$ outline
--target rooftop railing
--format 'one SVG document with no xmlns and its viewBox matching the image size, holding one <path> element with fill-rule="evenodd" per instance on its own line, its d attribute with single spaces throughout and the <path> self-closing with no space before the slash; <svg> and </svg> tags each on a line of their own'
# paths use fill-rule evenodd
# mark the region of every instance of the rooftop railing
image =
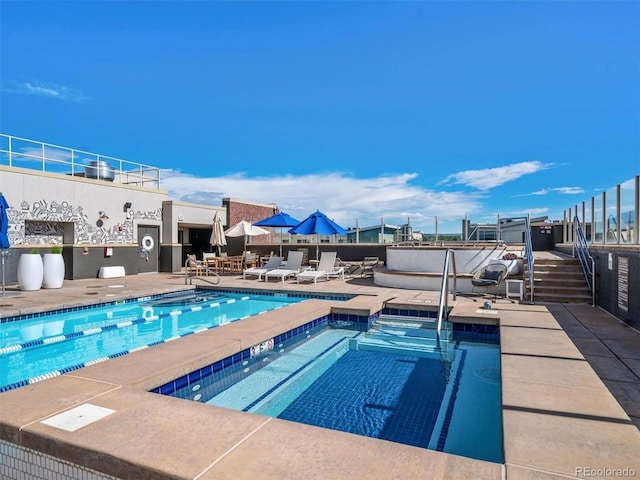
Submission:
<svg viewBox="0 0 640 480">
<path fill-rule="evenodd" d="M 573 226 L 575 216 L 583 227 L 586 241 L 591 245 L 605 244 L 610 245 L 640 245 L 640 232 L 638 228 L 640 221 L 640 176 L 636 176 L 610 189 L 606 190 L 586 201 L 576 205 L 564 211 L 564 243 L 574 243 L 576 233 Z"/>
<path fill-rule="evenodd" d="M 155 167 L 108 156 L 4 134 L 0 134 L 0 165 L 37 170 L 44 172 L 88 178 L 141 187 L 160 189 L 160 169 Z"/>
</svg>

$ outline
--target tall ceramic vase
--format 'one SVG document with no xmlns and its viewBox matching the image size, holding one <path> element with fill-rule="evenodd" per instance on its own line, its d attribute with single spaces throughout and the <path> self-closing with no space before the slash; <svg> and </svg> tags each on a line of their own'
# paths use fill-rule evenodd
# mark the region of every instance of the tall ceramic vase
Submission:
<svg viewBox="0 0 640 480">
<path fill-rule="evenodd" d="M 45 253 L 43 263 L 43 280 L 42 284 L 43 288 L 52 289 L 61 288 L 63 284 L 65 273 L 65 266 L 62 254 L 56 253 Z"/>
<path fill-rule="evenodd" d="M 38 290 L 42 287 L 44 269 L 42 256 L 38 253 L 21 254 L 18 264 L 17 276 L 19 285 L 21 290 L 28 291 Z"/>
</svg>

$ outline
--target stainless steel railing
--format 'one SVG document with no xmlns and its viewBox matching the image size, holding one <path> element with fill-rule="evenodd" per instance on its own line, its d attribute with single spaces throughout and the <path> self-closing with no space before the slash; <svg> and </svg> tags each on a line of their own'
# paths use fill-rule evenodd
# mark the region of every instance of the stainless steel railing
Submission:
<svg viewBox="0 0 640 480">
<path fill-rule="evenodd" d="M 88 178 L 141 187 L 160 189 L 160 169 L 152 166 L 80 150 L 4 134 L 0 134 L 0 165 L 37 170 L 44 172 Z"/>
<path fill-rule="evenodd" d="M 453 283 L 453 300 L 456 300 L 456 290 L 457 292 L 456 283 L 457 273 L 455 261 L 455 251 L 451 249 L 447 249 L 445 254 L 442 279 L 439 298 L 439 302 L 437 324 L 437 334 L 440 335 L 442 323 L 445 316 L 448 312 L 449 286 L 449 281 L 450 269 L 452 269 Z"/>
<path fill-rule="evenodd" d="M 592 305 L 595 306 L 595 260 L 591 254 L 588 242 L 580 221 L 577 215 L 573 219 L 574 236 L 574 240 L 573 244 L 574 254 L 580 261 L 587 284 L 592 296 Z"/>
<path fill-rule="evenodd" d="M 530 303 L 533 304 L 534 302 L 534 265 L 535 263 L 533 253 L 532 244 L 531 229 L 530 216 L 528 215 L 525 222 L 525 261 L 527 265 L 528 277 L 529 284 L 530 290 Z"/>
</svg>

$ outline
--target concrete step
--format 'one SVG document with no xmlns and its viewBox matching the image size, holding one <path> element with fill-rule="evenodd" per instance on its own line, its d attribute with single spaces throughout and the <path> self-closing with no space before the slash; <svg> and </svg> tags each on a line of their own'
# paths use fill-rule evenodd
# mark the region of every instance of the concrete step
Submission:
<svg viewBox="0 0 640 480">
<path fill-rule="evenodd" d="M 534 293 L 534 302 L 547 303 L 592 303 L 592 298 L 590 294 L 576 295 L 572 295 L 570 296 L 561 294 L 547 293 L 541 293 L 536 289 Z"/>
</svg>

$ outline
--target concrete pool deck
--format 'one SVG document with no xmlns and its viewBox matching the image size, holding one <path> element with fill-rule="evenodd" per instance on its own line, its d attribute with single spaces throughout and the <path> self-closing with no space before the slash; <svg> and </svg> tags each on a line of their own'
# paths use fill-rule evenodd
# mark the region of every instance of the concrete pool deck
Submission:
<svg viewBox="0 0 640 480">
<path fill-rule="evenodd" d="M 451 313 L 452 320 L 500 324 L 505 465 L 501 465 L 215 407 L 149 393 L 150 389 L 330 311 L 363 315 L 379 311 L 383 305 L 409 309 L 428 309 L 437 306 L 437 292 L 395 289 L 375 286 L 371 280 L 358 278 L 300 285 L 294 282 L 268 283 L 225 275 L 219 287 L 358 294 L 347 302 L 312 300 L 147 349 L 5 393 L 0 394 L 0 439 L 121 478 L 192 479 L 277 477 L 314 479 L 341 478 L 419 478 L 530 479 L 593 478 L 621 478 L 619 472 L 634 472 L 640 478 L 640 378 L 640 334 L 599 309 L 583 305 L 557 304 L 538 305 L 520 304 L 500 298 L 494 304 L 495 314 L 480 309 L 484 299 L 459 295 Z M 152 274 L 122 278 L 66 281 L 62 289 L 25 292 L 9 297 L 0 297 L 0 317 L 191 288 L 180 275 Z M 115 413 L 71 433 L 40 422 L 85 403 L 112 409 Z"/>
</svg>

